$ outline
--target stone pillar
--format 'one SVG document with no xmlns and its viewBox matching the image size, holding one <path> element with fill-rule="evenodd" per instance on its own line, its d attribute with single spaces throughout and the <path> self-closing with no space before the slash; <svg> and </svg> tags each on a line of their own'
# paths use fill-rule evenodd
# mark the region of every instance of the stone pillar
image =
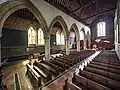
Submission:
<svg viewBox="0 0 120 90">
<path fill-rule="evenodd" d="M 88 49 L 86 47 L 86 41 L 84 41 L 84 50 Z"/>
<path fill-rule="evenodd" d="M 1 46 L 1 35 L 0 37 L 0 67 L 1 65 L 1 61 L 2 63 L 1 58 L 1 49 L 2 51 Z"/>
<path fill-rule="evenodd" d="M 50 36 L 46 36 L 45 39 L 45 60 L 50 60 L 50 48 L 51 50 L 50 45 Z"/>
<path fill-rule="evenodd" d="M 1 34 L 0 37 L 0 67 L 2 62 L 1 59 L 1 49 L 2 51 L 1 46 Z"/>
<path fill-rule="evenodd" d="M 66 40 L 66 55 L 69 55 L 70 53 L 69 42 L 70 41 Z"/>
<path fill-rule="evenodd" d="M 88 41 L 88 48 L 91 49 L 91 41 Z"/>
<path fill-rule="evenodd" d="M 80 52 L 80 40 L 77 40 L 77 51 Z"/>
<path fill-rule="evenodd" d="M 1 59 L 1 49 L 2 51 L 1 47 L 1 43 L 2 33 L 2 29 L 0 29 L 0 67 L 2 62 Z"/>
</svg>

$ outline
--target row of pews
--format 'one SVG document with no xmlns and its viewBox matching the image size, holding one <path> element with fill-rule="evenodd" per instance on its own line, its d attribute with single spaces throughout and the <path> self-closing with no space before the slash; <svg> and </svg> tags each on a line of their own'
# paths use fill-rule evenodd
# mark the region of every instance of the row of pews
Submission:
<svg viewBox="0 0 120 90">
<path fill-rule="evenodd" d="M 104 51 L 102 52 L 92 61 L 83 69 L 85 70 L 79 70 L 79 71 L 78 75 L 74 74 L 74 76 L 72 80 L 72 82 L 67 82 L 67 86 L 66 90 L 120 90 L 120 62 L 117 57 L 115 52 L 111 51 Z"/>
<path fill-rule="evenodd" d="M 43 60 L 39 60 L 34 62 L 33 65 L 27 64 L 27 75 L 31 78 L 32 84 L 34 81 L 36 85 L 41 86 L 42 84 L 47 82 L 51 80 L 55 77 L 61 74 L 65 71 L 67 70 L 71 67 L 75 65 L 80 62 L 80 61 L 93 54 L 94 53 L 96 52 L 93 50 L 83 50 L 85 51 L 77 52 L 72 52 L 71 54 L 67 55 L 52 57 L 49 61 Z"/>
</svg>

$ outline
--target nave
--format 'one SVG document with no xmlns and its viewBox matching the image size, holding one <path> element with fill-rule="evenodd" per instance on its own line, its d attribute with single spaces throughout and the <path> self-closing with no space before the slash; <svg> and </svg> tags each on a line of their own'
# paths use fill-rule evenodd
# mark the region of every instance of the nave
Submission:
<svg viewBox="0 0 120 90">
<path fill-rule="evenodd" d="M 0 90 L 120 90 L 120 18 L 120 0 L 0 0 Z"/>
</svg>

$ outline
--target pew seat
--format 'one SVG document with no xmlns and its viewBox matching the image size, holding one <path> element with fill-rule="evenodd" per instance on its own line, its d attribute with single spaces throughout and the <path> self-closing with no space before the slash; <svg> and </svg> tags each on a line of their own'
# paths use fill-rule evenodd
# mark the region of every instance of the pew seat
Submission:
<svg viewBox="0 0 120 90">
<path fill-rule="evenodd" d="M 80 75 L 75 75 L 74 77 L 76 82 L 81 84 L 87 87 L 89 88 L 87 89 L 94 90 L 113 90 L 105 86 L 95 82 Z"/>
<path fill-rule="evenodd" d="M 41 77 L 32 67 L 32 65 L 31 67 L 28 63 L 26 66 L 27 66 L 27 73 L 26 73 L 30 78 L 31 82 L 34 82 L 38 85 L 36 86 L 41 86 Z"/>
</svg>

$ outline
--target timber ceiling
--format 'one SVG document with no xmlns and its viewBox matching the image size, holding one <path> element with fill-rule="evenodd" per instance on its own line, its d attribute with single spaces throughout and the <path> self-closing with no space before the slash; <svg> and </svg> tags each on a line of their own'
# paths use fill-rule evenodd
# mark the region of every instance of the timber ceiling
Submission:
<svg viewBox="0 0 120 90">
<path fill-rule="evenodd" d="M 117 0 L 45 0 L 45 1 L 54 6 L 60 10 L 64 12 L 75 19 L 83 23 L 88 26 L 89 26 L 94 23 L 93 21 L 99 17 L 104 17 L 104 16 L 106 17 L 107 16 L 106 20 L 107 19 L 114 18 L 115 8 L 116 10 L 116 4 Z"/>
<path fill-rule="evenodd" d="M 21 9 L 20 9 L 11 14 L 10 16 L 18 17 L 26 20 L 34 21 L 38 22 L 34 15 L 27 9 L 25 8 Z"/>
</svg>

